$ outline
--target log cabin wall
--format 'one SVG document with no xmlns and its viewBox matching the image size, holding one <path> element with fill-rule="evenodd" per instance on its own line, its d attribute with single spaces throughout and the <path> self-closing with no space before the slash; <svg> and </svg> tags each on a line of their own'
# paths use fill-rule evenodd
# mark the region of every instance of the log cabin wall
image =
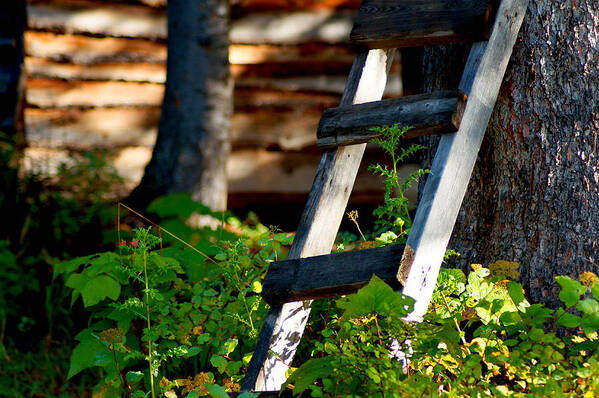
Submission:
<svg viewBox="0 0 599 398">
<path fill-rule="evenodd" d="M 118 171 L 125 181 L 123 195 L 137 184 L 150 157 L 156 134 L 166 74 L 166 25 L 165 0 L 28 0 L 29 29 L 26 34 L 27 103 L 25 113 L 27 139 L 26 166 L 31 170 L 51 175 L 69 153 L 96 150 L 108 151 Z M 324 109 L 337 106 L 353 59 L 348 38 L 360 0 L 233 0 L 230 57 L 232 73 L 235 79 L 234 111 L 231 136 L 233 149 L 228 164 L 230 208 L 239 209 L 285 203 L 299 213 L 311 185 L 321 152 L 316 146 L 316 127 Z M 351 201 L 355 205 L 372 203 L 381 199 L 381 183 L 362 166 Z M 386 96 L 397 96 L 403 94 L 399 60 L 395 63 Z M 380 154 L 375 148 L 369 148 L 364 165 L 374 162 Z"/>
</svg>

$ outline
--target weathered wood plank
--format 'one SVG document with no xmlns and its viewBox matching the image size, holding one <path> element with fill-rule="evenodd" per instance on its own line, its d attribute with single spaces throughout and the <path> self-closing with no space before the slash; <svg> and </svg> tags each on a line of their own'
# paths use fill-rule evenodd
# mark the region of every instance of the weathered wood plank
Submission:
<svg viewBox="0 0 599 398">
<path fill-rule="evenodd" d="M 325 148 L 362 143 L 380 137 L 379 133 L 371 130 L 372 127 L 391 125 L 398 123 L 404 126 L 413 126 L 414 128 L 408 131 L 404 138 L 411 138 L 426 135 L 455 132 L 456 129 L 452 122 L 452 117 L 456 108 L 457 92 L 453 91 L 445 91 L 429 94 L 423 94 L 406 97 L 402 97 L 367 103 L 328 109 L 324 113 L 319 125 L 317 134 L 319 147 Z"/>
<path fill-rule="evenodd" d="M 27 104 L 42 108 L 93 107 L 118 107 L 125 106 L 148 107 L 160 106 L 163 98 L 164 86 L 159 84 L 109 81 L 105 82 L 69 82 L 53 80 L 29 79 L 27 83 Z"/>
<path fill-rule="evenodd" d="M 404 245 L 393 245 L 391 246 L 303 258 L 276 262 L 271 264 L 264 282 L 262 296 L 270 305 L 279 305 L 286 302 L 342 295 L 356 292 L 359 288 L 367 284 L 374 274 L 388 283 L 397 285 L 396 272 L 404 249 Z"/>
<path fill-rule="evenodd" d="M 164 86 L 160 84 L 132 82 L 106 81 L 64 81 L 45 79 L 28 79 L 27 84 L 27 102 L 32 106 L 43 108 L 107 107 L 153 107 L 162 105 Z M 236 109 L 240 110 L 248 108 L 269 107 L 281 110 L 288 110 L 310 108 L 322 110 L 326 108 L 335 106 L 339 98 L 337 93 L 296 92 L 264 89 L 260 90 L 244 87 L 238 87 L 235 91 L 234 100 Z"/>
<path fill-rule="evenodd" d="M 290 259 L 329 253 L 338 229 L 366 144 L 343 147 L 333 151 L 325 152 L 322 158 L 292 247 L 289 254 Z M 286 378 L 285 374 L 292 361 L 310 313 L 310 301 L 288 303 L 271 308 L 266 318 L 255 350 L 241 389 L 261 391 L 279 390 Z M 383 95 L 388 69 L 393 58 L 393 50 L 387 51 L 374 50 L 367 53 L 358 54 L 353 64 L 342 100 L 341 105 L 379 100 Z"/>
<path fill-rule="evenodd" d="M 160 107 L 140 107 L 138 108 L 106 108 L 84 109 L 75 108 L 53 109 L 43 109 L 29 108 L 25 110 L 25 120 L 27 128 L 28 140 L 36 145 L 55 148 L 62 147 L 74 150 L 86 150 L 114 148 L 128 146 L 154 146 L 160 112 Z M 307 107 L 299 108 L 289 111 L 274 110 L 260 107 L 246 110 L 242 109 L 235 112 L 232 119 L 231 142 L 233 148 L 266 148 L 270 150 L 297 151 L 314 148 L 316 144 L 314 133 L 321 113 L 318 108 Z"/>
<path fill-rule="evenodd" d="M 496 4 L 496 0 L 459 0 L 453 1 L 431 0 L 364 0 L 357 15 L 350 37 L 354 45 L 359 47 L 376 48 L 394 48 L 441 44 L 464 41 L 471 42 L 487 38 L 492 24 L 493 11 Z"/>
<path fill-rule="evenodd" d="M 33 30 L 86 35 L 147 39 L 165 41 L 167 36 L 166 14 L 162 11 L 142 6 L 120 4 L 109 7 L 93 3 L 71 4 L 52 4 L 32 4 L 28 5 L 29 28 Z M 263 44 L 292 45 L 311 42 L 333 43 L 347 43 L 353 22 L 354 12 L 349 10 L 332 11 L 325 10 L 311 11 L 277 12 L 251 13 L 233 21 L 230 32 L 231 43 L 242 44 Z"/>
<path fill-rule="evenodd" d="M 60 62 L 69 62 L 87 65 L 98 63 L 113 62 L 132 62 L 165 63 L 167 55 L 166 44 L 144 40 L 121 38 L 98 38 L 78 35 L 62 34 L 57 34 L 46 32 L 27 31 L 25 34 L 26 54 L 31 57 L 44 58 Z"/>
<path fill-rule="evenodd" d="M 460 86 L 461 90 L 469 96 L 458 132 L 454 134 L 449 134 L 442 137 L 428 178 L 423 193 L 406 246 L 401 265 L 397 276 L 399 281 L 404 283 L 403 294 L 413 297 L 416 301 L 413 313 L 408 316 L 410 320 L 419 320 L 426 313 L 436 282 L 438 274 L 462 201 L 464 197 L 477 156 L 516 39 L 527 8 L 528 0 L 503 0 L 498 11 L 492 34 L 485 51 L 485 42 L 473 45 Z M 473 70 L 475 75 L 472 82 Z"/>
<path fill-rule="evenodd" d="M 25 32 L 26 54 L 31 57 L 49 59 L 58 62 L 69 62 L 88 65 L 96 63 L 135 62 L 166 63 L 166 43 L 138 39 L 105 37 L 101 38 L 87 36 L 34 31 Z M 231 65 L 253 65 L 269 63 L 301 63 L 303 67 L 310 70 L 317 67 L 313 64 L 333 62 L 347 64 L 348 72 L 355 53 L 346 45 L 330 45 L 319 43 L 306 43 L 297 45 L 272 45 L 232 44 L 229 49 L 229 57 Z"/>
<path fill-rule="evenodd" d="M 166 66 L 162 64 L 133 62 L 123 63 L 119 62 L 99 63 L 87 65 L 57 62 L 45 59 L 26 57 L 25 68 L 30 79 L 57 79 L 74 82 L 81 81 L 114 81 L 164 84 L 166 77 Z M 345 84 L 346 75 L 281 76 L 276 78 L 260 76 L 253 76 L 252 71 L 242 70 L 232 65 L 232 75 L 236 79 L 235 84 L 237 88 L 269 90 L 291 92 L 296 91 L 320 93 L 327 93 L 341 95 Z M 401 86 L 400 75 L 391 76 L 385 95 L 392 96 L 401 95 Z M 303 68 L 300 64 L 296 68 Z M 303 72 L 309 73 L 309 70 Z M 287 64 L 286 68 L 290 69 Z"/>
<path fill-rule="evenodd" d="M 90 81 L 108 81 L 106 80 L 145 83 L 157 83 L 164 84 L 166 76 L 166 68 L 164 64 L 134 62 L 126 63 L 116 62 L 102 63 L 89 65 L 55 62 L 45 59 L 27 57 L 25 61 L 25 68 L 29 78 L 46 79 L 57 79 L 73 81 L 83 80 Z"/>
</svg>

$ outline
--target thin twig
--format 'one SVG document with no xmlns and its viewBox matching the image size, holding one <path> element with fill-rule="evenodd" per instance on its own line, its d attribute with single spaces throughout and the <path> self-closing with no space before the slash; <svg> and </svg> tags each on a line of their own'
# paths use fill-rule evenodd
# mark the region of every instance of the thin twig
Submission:
<svg viewBox="0 0 599 398">
<path fill-rule="evenodd" d="M 178 237 L 151 220 L 134 210 L 129 207 L 121 202 L 118 203 L 118 204 L 144 220 L 148 222 L 154 226 L 168 234 L 170 236 L 194 251 L 203 256 L 217 265 L 217 262 L 209 256 L 203 253 L 193 246 Z"/>
</svg>

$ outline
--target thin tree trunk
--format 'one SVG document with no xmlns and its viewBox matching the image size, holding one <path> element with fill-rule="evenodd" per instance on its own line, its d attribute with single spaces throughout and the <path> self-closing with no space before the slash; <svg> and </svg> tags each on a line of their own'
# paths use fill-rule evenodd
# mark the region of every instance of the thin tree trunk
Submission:
<svg viewBox="0 0 599 398">
<path fill-rule="evenodd" d="M 504 81 L 450 245 L 462 255 L 454 262 L 466 268 L 470 263 L 488 263 L 501 259 L 519 261 L 522 281 L 532 300 L 554 305 L 558 303 L 555 275 L 568 275 L 574 277 L 585 271 L 599 272 L 599 11 L 595 0 L 576 0 L 561 2 L 546 0 L 533 0 L 530 5 Z"/>
<path fill-rule="evenodd" d="M 226 162 L 230 150 L 229 135 L 232 110 L 232 92 L 233 84 L 229 69 L 228 56 L 229 6 L 227 0 L 206 0 L 190 2 L 181 0 L 169 0 L 167 6 L 168 28 L 168 46 L 167 79 L 158 135 L 152 158 L 146 169 L 141 183 L 132 193 L 129 199 L 133 205 L 143 208 L 154 198 L 168 193 L 185 192 L 215 210 L 222 210 L 226 208 L 227 193 Z"/>
<path fill-rule="evenodd" d="M 0 191 L 0 206 L 5 218 L 0 232 L 2 236 L 4 240 L 15 224 L 18 186 L 18 169 L 20 156 L 24 145 L 24 129 L 23 114 L 24 88 L 22 70 L 24 55 L 23 33 L 26 25 L 26 5 L 24 0 L 12 0 L 4 2 L 0 6 L 0 183 L 2 187 Z"/>
</svg>

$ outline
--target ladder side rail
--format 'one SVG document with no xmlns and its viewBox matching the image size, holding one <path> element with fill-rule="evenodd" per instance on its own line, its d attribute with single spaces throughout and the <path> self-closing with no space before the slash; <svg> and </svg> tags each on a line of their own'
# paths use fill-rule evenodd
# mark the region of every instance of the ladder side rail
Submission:
<svg viewBox="0 0 599 398">
<path fill-rule="evenodd" d="M 469 183 L 470 178 L 499 90 L 508 62 L 528 5 L 528 0 L 503 0 L 498 11 L 491 37 L 484 50 L 484 44 L 477 43 L 473 46 L 460 88 L 467 96 L 467 102 L 458 132 L 442 137 L 428 178 L 423 193 L 406 246 L 397 277 L 404 285 L 403 294 L 416 299 L 414 310 L 407 318 L 408 321 L 420 321 L 426 312 L 430 302 L 444 254 Z M 473 69 L 477 71 L 470 91 L 468 86 Z M 484 54 L 477 68 L 477 56 L 482 50 Z"/>
<path fill-rule="evenodd" d="M 288 257 L 292 259 L 330 253 L 333 244 L 359 168 L 366 144 L 359 144 L 325 152 L 318 167 L 315 179 Z M 285 374 L 290 365 L 302 335 L 309 316 L 311 301 L 298 301 L 271 307 L 266 318 L 244 380 L 242 386 L 242 390 L 265 391 L 279 391 L 286 378 Z M 352 66 L 340 105 L 345 105 L 380 100 L 384 91 L 388 73 L 393 57 L 395 49 L 388 50 L 371 50 L 357 55 Z"/>
</svg>

